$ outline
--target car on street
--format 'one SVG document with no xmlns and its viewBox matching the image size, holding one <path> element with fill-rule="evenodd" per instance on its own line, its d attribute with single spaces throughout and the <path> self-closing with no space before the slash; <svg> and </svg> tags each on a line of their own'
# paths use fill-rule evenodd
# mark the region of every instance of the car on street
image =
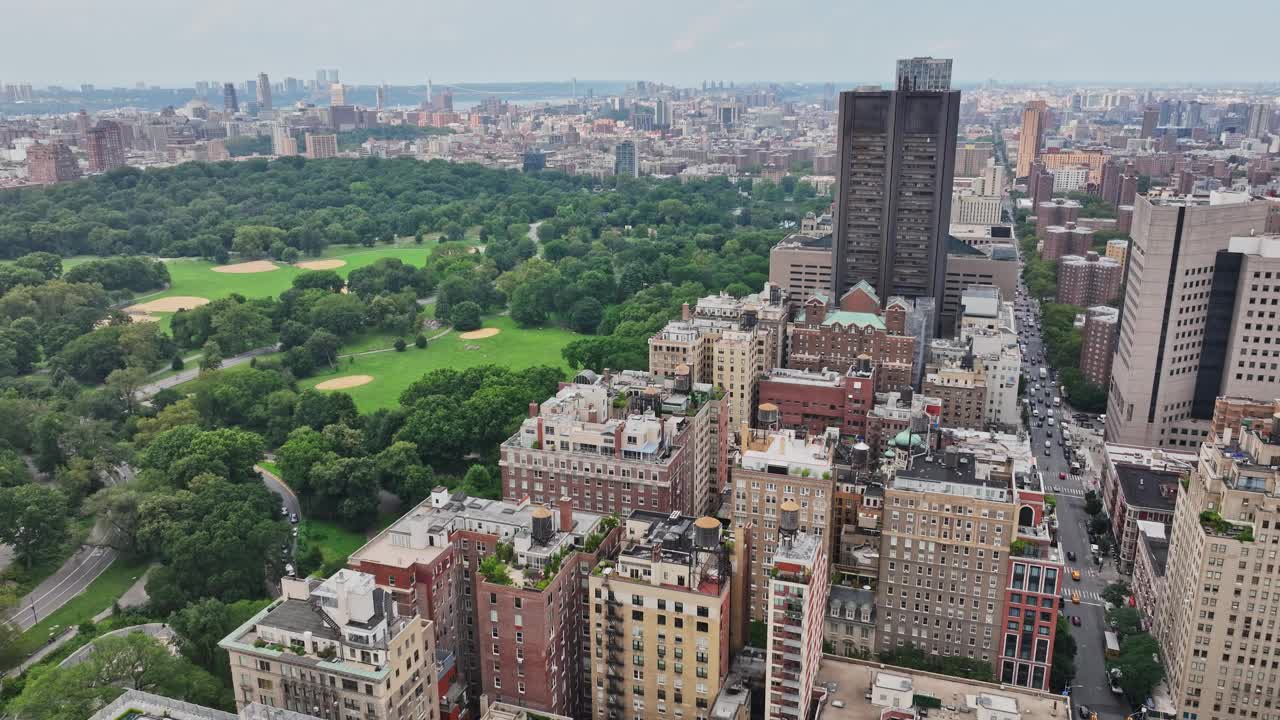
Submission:
<svg viewBox="0 0 1280 720">
<path fill-rule="evenodd" d="M 1081 580 L 1081 574 L 1079 570 L 1072 570 L 1071 574 L 1072 580 L 1077 582 Z"/>
<path fill-rule="evenodd" d="M 1069 561 L 1074 562 L 1077 560 L 1077 554 L 1072 551 L 1067 551 L 1067 557 Z"/>
<path fill-rule="evenodd" d="M 290 522 L 293 524 L 297 524 L 299 521 L 298 515 L 295 513 L 291 513 L 290 516 Z"/>
<path fill-rule="evenodd" d="M 1073 591 L 1071 595 L 1071 600 L 1072 604 L 1080 604 L 1081 598 L 1079 592 L 1075 592 Z"/>
<path fill-rule="evenodd" d="M 289 513 L 288 509 L 286 505 L 282 505 L 280 511 L 281 509 L 281 516 L 287 516 Z"/>
<path fill-rule="evenodd" d="M 1078 616 L 1071 616 L 1071 624 L 1078 627 L 1082 625 L 1082 619 Z"/>
<path fill-rule="evenodd" d="M 1079 717 L 1086 720 L 1091 716 L 1091 712 L 1088 706 L 1081 704 L 1078 708 Z"/>
<path fill-rule="evenodd" d="M 1058 476 L 1060 480 L 1065 480 L 1067 476 L 1068 475 L 1064 472 L 1059 472 Z"/>
</svg>

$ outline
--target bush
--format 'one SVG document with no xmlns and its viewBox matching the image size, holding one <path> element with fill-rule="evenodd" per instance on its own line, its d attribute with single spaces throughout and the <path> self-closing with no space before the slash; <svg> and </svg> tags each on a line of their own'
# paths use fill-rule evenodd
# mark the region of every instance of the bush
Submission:
<svg viewBox="0 0 1280 720">
<path fill-rule="evenodd" d="M 419 332 L 415 338 L 415 346 L 420 349 L 424 349 L 428 346 L 428 341 L 425 335 Z"/>
<path fill-rule="evenodd" d="M 171 369 L 174 371 L 182 371 L 185 365 L 183 358 L 179 355 L 175 354 L 171 362 Z"/>
<path fill-rule="evenodd" d="M 403 338 L 397 338 L 394 343 L 394 348 L 396 352 L 405 352 L 407 345 Z"/>
<path fill-rule="evenodd" d="M 473 301 L 465 301 L 456 305 L 450 312 L 450 320 L 456 329 L 463 331 L 478 330 L 481 326 L 481 307 Z"/>
</svg>

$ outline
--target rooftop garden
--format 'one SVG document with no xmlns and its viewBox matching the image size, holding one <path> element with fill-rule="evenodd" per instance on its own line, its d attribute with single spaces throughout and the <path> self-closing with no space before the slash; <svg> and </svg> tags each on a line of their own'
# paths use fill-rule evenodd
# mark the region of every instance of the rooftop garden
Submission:
<svg viewBox="0 0 1280 720">
<path fill-rule="evenodd" d="M 1236 523 L 1223 519 L 1217 511 L 1207 510 L 1201 512 L 1199 517 L 1202 528 L 1207 532 L 1216 535 L 1235 539 L 1241 542 L 1250 542 L 1254 540 L 1252 526 L 1246 524 Z"/>
</svg>

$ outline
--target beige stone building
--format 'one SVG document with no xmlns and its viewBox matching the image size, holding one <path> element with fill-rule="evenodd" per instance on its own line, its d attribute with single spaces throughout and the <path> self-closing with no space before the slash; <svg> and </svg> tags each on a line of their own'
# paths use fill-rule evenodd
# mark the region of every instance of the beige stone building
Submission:
<svg viewBox="0 0 1280 720">
<path fill-rule="evenodd" d="M 672 379 L 688 376 L 688 382 L 713 384 L 723 390 L 730 424 L 736 427 L 742 420 L 750 420 L 756 397 L 756 377 L 781 364 L 784 354 L 789 310 L 786 291 L 767 282 L 762 292 L 739 299 L 724 295 L 703 297 L 694 308 L 684 307 L 681 320 L 671 322 L 649 339 L 649 370 L 657 380 Z"/>
<path fill-rule="evenodd" d="M 592 687 L 594 715 L 599 720 L 615 717 L 658 718 L 707 718 L 729 670 L 731 656 L 730 551 L 722 540 L 720 522 L 714 518 L 636 511 L 627 516 L 616 562 L 600 562 L 589 576 Z"/>
<path fill-rule="evenodd" d="M 973 457 L 955 457 L 947 463 L 922 459 L 909 468 L 899 468 L 885 489 L 880 558 L 880 582 L 877 590 L 879 651 L 886 652 L 913 645 L 928 654 L 965 657 L 996 663 L 1003 624 L 1002 611 L 1008 579 L 1008 548 L 1017 535 L 1017 506 L 1009 473 L 980 470 Z"/>
<path fill-rule="evenodd" d="M 1273 549 L 1280 538 L 1280 509 L 1274 500 L 1280 492 L 1280 437 L 1247 432 L 1239 436 L 1228 431 L 1201 444 L 1198 467 L 1178 497 L 1168 554 L 1167 577 L 1168 592 L 1159 637 L 1170 694 L 1180 716 L 1202 720 L 1273 719 L 1279 716 L 1280 686 L 1275 657 L 1280 653 L 1280 640 L 1276 633 L 1276 617 L 1280 610 L 1280 581 Z"/>
<path fill-rule="evenodd" d="M 832 292 L 832 241 L 829 233 L 815 238 L 802 233 L 789 235 L 771 249 L 769 264 L 769 281 L 787 290 L 792 310 L 798 309 L 806 299 L 819 294 L 830 296 Z"/>
<path fill-rule="evenodd" d="M 753 620 L 764 620 L 766 616 L 767 575 L 778 540 L 779 506 L 788 500 L 795 501 L 799 507 L 800 528 L 830 543 L 834 490 L 834 455 L 839 436 L 837 427 L 820 436 L 797 437 L 794 431 L 756 431 L 743 426 L 731 475 L 733 486 L 732 516 L 735 526 L 752 528 L 756 554 L 752 564 L 750 615 Z"/>
<path fill-rule="evenodd" d="M 283 579 L 283 598 L 258 613 L 218 643 L 228 653 L 238 709 L 254 703 L 306 713 L 329 720 L 435 720 L 440 717 L 432 624 L 419 616 L 399 616 L 392 594 L 376 586 L 373 575 L 342 569 L 326 581 Z"/>
<path fill-rule="evenodd" d="M 1280 259 L 1266 255 L 1280 238 L 1249 237 L 1265 228 L 1269 204 L 1251 199 L 1219 196 L 1147 195 L 1136 199 L 1117 343 L 1109 386 L 1105 439 L 1138 446 L 1194 447 L 1206 437 L 1216 397 L 1227 395 L 1268 399 L 1278 395 L 1280 372 L 1271 342 L 1277 327 L 1270 304 L 1280 298 L 1280 284 L 1268 281 L 1264 274 L 1280 272 Z"/>
<path fill-rule="evenodd" d="M 925 395 L 938 398 L 942 401 L 941 423 L 943 427 L 977 429 L 986 427 L 987 405 L 987 389 L 985 372 L 980 364 L 969 366 L 938 367 L 925 375 L 922 391 Z"/>
</svg>

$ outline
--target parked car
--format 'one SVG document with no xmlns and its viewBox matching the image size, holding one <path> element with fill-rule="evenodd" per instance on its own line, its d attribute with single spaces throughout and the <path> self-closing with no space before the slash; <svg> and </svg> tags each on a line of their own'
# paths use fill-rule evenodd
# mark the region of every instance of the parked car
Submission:
<svg viewBox="0 0 1280 720">
<path fill-rule="evenodd" d="M 299 521 L 298 515 L 296 513 L 292 513 L 291 515 L 290 513 L 290 522 L 296 525 Z"/>
</svg>

